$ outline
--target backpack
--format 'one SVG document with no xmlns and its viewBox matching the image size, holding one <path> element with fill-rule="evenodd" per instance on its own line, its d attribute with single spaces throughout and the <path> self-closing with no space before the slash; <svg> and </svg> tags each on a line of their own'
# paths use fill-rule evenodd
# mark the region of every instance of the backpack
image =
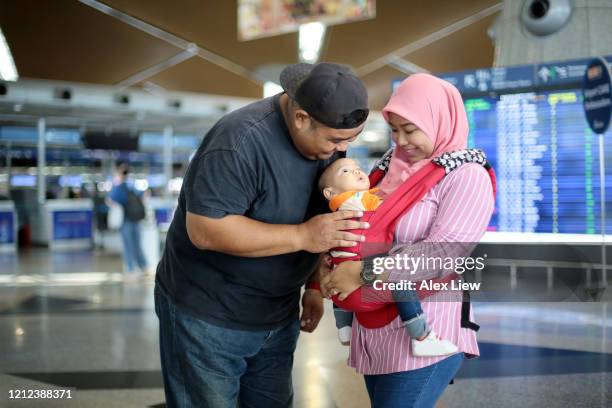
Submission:
<svg viewBox="0 0 612 408">
<path fill-rule="evenodd" d="M 127 204 L 124 209 L 124 216 L 128 221 L 137 222 L 145 219 L 146 213 L 144 205 L 141 198 L 129 188 L 126 188 L 127 192 Z"/>
</svg>

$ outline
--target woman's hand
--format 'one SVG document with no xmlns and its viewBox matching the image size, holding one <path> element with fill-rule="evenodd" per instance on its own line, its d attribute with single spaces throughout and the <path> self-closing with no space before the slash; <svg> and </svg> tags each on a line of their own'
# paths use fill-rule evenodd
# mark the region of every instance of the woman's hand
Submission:
<svg viewBox="0 0 612 408">
<path fill-rule="evenodd" d="M 343 300 L 362 285 L 361 277 L 360 274 L 364 264 L 360 261 L 345 261 L 337 266 L 333 271 L 321 279 L 322 294 L 327 297 L 330 297 L 334 295 L 339 295 L 339 299 Z"/>
</svg>

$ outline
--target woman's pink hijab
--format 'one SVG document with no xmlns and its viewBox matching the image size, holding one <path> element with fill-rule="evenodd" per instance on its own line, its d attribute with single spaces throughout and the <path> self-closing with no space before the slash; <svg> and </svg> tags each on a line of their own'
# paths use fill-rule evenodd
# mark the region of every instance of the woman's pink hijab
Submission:
<svg viewBox="0 0 612 408">
<path fill-rule="evenodd" d="M 433 158 L 447 152 L 466 148 L 469 129 L 465 108 L 459 91 L 450 83 L 428 74 L 415 74 L 404 80 L 398 87 L 383 110 L 384 119 L 389 122 L 389 113 L 393 112 L 413 123 L 428 136 L 435 148 L 431 157 L 415 163 L 408 163 L 399 147 L 394 150 L 389 169 L 379 186 L 382 192 L 386 195 L 390 194 L 413 174 L 428 163 Z"/>
</svg>

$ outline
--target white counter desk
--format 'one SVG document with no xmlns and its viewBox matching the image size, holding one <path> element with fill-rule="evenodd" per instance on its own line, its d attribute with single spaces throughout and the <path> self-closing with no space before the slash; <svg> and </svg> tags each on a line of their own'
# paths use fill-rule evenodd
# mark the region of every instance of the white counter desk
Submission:
<svg viewBox="0 0 612 408">
<path fill-rule="evenodd" d="M 56 200 L 49 200 L 39 208 L 38 213 L 33 217 L 32 228 L 32 241 L 36 244 L 48 245 L 52 250 L 71 249 L 86 249 L 91 248 L 92 244 L 93 230 L 93 204 L 91 199 L 58 199 Z"/>
</svg>

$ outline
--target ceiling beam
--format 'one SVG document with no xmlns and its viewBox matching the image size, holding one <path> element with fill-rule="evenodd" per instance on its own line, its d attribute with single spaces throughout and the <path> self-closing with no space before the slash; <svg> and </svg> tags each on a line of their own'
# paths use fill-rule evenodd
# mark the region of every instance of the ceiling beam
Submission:
<svg viewBox="0 0 612 408">
<path fill-rule="evenodd" d="M 408 75 L 419 73 L 430 73 L 430 71 L 424 68 L 405 59 L 396 56 L 392 56 L 387 59 L 387 64 L 396 69 Z"/>
<path fill-rule="evenodd" d="M 195 50 L 184 50 L 166 60 L 154 65 L 139 72 L 115 84 L 115 86 L 121 89 L 130 87 L 147 79 L 171 67 L 179 64 L 187 60 L 192 58 L 196 55 Z"/>
<path fill-rule="evenodd" d="M 356 70 L 357 74 L 363 77 L 387 65 L 390 65 L 390 62 L 414 52 L 455 33 L 489 16 L 502 11 L 503 7 L 503 1 L 494 5 L 484 9 L 474 14 L 449 25 L 428 35 L 410 43 L 375 60 L 369 63 L 364 65 Z"/>
<path fill-rule="evenodd" d="M 111 7 L 96 0 L 77 0 L 81 3 L 97 10 L 122 22 L 168 43 L 185 51 L 193 51 L 195 55 L 203 59 L 235 74 L 258 84 L 264 83 L 260 78 L 249 69 L 230 60 L 222 56 L 204 48 L 197 44 L 188 41 L 153 25 Z"/>
<path fill-rule="evenodd" d="M 150 81 L 144 81 L 142 87 L 143 89 L 153 95 L 159 95 L 167 93 L 167 89 L 157 84 Z"/>
</svg>

